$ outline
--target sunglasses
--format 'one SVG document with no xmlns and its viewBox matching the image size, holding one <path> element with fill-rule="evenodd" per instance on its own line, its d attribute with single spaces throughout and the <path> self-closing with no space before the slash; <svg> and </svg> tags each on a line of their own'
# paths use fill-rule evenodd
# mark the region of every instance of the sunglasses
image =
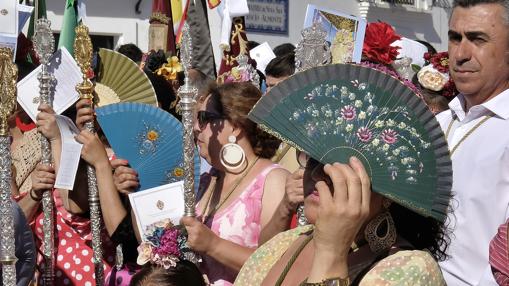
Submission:
<svg viewBox="0 0 509 286">
<path fill-rule="evenodd" d="M 308 178 L 316 182 L 323 181 L 329 185 L 332 185 L 332 182 L 329 176 L 325 173 L 323 169 L 324 165 L 320 162 L 312 158 L 307 154 L 301 151 L 297 151 L 297 161 L 300 167 L 305 170 L 305 173 L 309 172 L 310 176 Z"/>
<path fill-rule="evenodd" d="M 203 130 L 206 126 L 209 123 L 215 120 L 223 119 L 225 118 L 224 116 L 219 114 L 206 111 L 198 111 L 197 113 L 197 117 L 198 123 L 200 130 Z"/>
</svg>

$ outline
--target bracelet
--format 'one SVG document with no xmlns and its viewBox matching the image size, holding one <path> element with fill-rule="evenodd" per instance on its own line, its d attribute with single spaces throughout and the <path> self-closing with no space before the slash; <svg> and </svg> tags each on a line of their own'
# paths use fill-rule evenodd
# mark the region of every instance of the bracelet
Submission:
<svg viewBox="0 0 509 286">
<path fill-rule="evenodd" d="M 348 286 L 350 285 L 350 281 L 349 277 L 345 278 L 337 277 L 332 278 L 326 279 L 320 282 L 316 282 L 310 283 L 312 282 L 307 282 L 307 279 L 303 281 L 300 285 L 301 286 Z"/>
<path fill-rule="evenodd" d="M 33 189 L 31 189 L 29 193 L 29 195 L 31 198 L 33 200 L 37 202 L 38 202 L 42 201 L 43 197 L 44 196 L 37 197 L 33 195 Z"/>
</svg>

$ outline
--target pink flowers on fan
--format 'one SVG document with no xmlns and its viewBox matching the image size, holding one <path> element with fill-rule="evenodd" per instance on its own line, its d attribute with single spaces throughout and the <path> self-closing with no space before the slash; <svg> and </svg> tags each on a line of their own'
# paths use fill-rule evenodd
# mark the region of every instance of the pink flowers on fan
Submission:
<svg viewBox="0 0 509 286">
<path fill-rule="evenodd" d="M 356 134 L 360 141 L 364 142 L 365 143 L 369 142 L 372 138 L 372 134 L 371 130 L 370 130 L 366 127 L 363 127 L 359 128 Z"/>
<path fill-rule="evenodd" d="M 350 105 L 348 105 L 341 108 L 341 117 L 345 120 L 350 121 L 354 119 L 355 119 L 356 115 L 356 111 L 354 107 Z"/>
<path fill-rule="evenodd" d="M 396 131 L 392 129 L 385 129 L 380 135 L 383 141 L 388 144 L 393 144 L 397 142 L 397 137 L 398 135 Z"/>
</svg>

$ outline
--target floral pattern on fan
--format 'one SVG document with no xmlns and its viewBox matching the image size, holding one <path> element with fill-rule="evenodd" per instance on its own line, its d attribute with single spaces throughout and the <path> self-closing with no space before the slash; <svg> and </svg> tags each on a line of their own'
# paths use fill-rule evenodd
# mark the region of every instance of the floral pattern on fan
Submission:
<svg viewBox="0 0 509 286">
<path fill-rule="evenodd" d="M 379 107 L 375 99 L 376 89 L 369 88 L 368 84 L 351 81 L 339 86 L 335 84 L 323 83 L 310 90 L 304 98 L 310 104 L 303 110 L 295 110 L 289 120 L 305 126 L 305 131 L 310 138 L 322 138 L 329 135 L 344 138 L 344 145 L 357 151 L 362 154 L 367 152 L 376 158 L 376 163 L 385 168 L 392 180 L 401 177 L 408 183 L 413 184 L 417 183 L 417 175 L 423 172 L 424 165 L 420 157 L 421 151 L 431 147 L 431 143 L 422 137 L 418 131 L 409 123 L 413 120 L 410 112 L 406 106 L 397 106 L 393 109 L 386 107 Z M 291 104 L 289 98 L 285 98 L 282 103 Z"/>
<path fill-rule="evenodd" d="M 184 179 L 184 165 L 183 160 L 179 163 L 180 164 L 171 170 L 167 171 L 166 177 L 167 179 L 168 180 L 164 183 L 172 183 L 176 182 L 181 181 Z"/>
<path fill-rule="evenodd" d="M 157 149 L 158 143 L 165 140 L 165 133 L 160 131 L 159 126 L 151 126 L 151 124 L 144 122 L 144 127 L 142 131 L 138 135 L 136 139 L 137 143 L 139 147 L 139 155 L 147 155 L 155 153 Z"/>
</svg>

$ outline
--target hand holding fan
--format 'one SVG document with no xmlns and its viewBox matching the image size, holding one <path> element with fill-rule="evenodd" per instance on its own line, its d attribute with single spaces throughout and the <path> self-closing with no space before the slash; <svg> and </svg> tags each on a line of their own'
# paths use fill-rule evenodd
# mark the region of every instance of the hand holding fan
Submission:
<svg viewBox="0 0 509 286">
<path fill-rule="evenodd" d="M 183 155 L 183 128 L 181 123 L 169 113 L 155 106 L 138 103 L 115 103 L 96 109 L 97 119 L 117 157 L 128 160 L 130 166 L 138 172 L 140 183 L 140 191 L 165 184 L 183 180 L 184 176 Z M 198 187 L 199 173 L 199 156 L 195 153 L 195 186 Z"/>
<path fill-rule="evenodd" d="M 249 118 L 257 123 L 265 130 L 323 163 L 341 162 L 346 163 L 351 156 L 355 156 L 362 161 L 372 181 L 372 190 L 385 196 L 392 200 L 421 214 L 443 220 L 446 216 L 452 182 L 452 171 L 448 148 L 440 126 L 425 104 L 412 90 L 397 79 L 387 74 L 371 68 L 348 64 L 339 64 L 313 68 L 297 74 L 279 84 L 258 102 L 250 113 Z"/>
</svg>

